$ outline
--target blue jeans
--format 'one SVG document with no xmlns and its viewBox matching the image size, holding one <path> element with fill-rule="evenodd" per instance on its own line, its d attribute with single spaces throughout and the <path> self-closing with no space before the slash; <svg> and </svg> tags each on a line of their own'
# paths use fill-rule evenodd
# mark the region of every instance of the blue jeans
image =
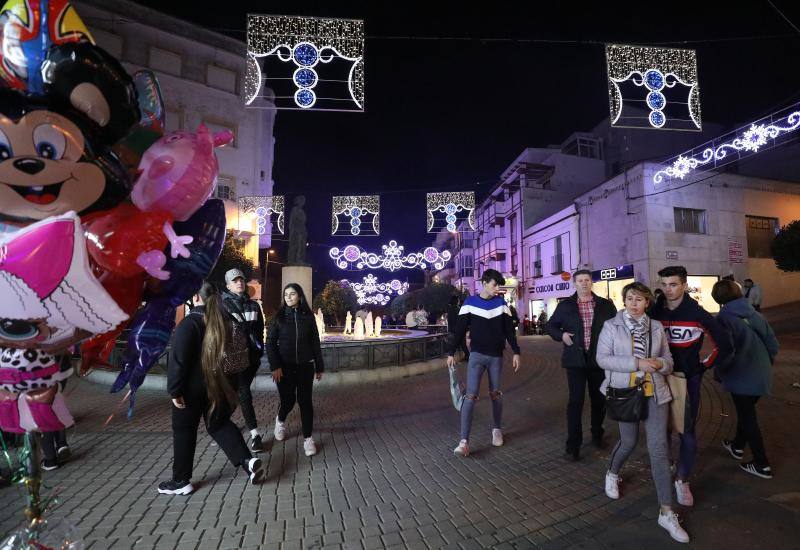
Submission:
<svg viewBox="0 0 800 550">
<path fill-rule="evenodd" d="M 701 386 L 702 384 L 703 372 L 687 379 L 687 397 L 689 402 L 691 417 L 686 419 L 684 433 L 679 435 L 680 443 L 680 447 L 679 460 L 677 466 L 677 477 L 684 481 L 688 480 L 693 470 L 696 458 L 697 450 L 696 423 L 699 411 Z"/>
<path fill-rule="evenodd" d="M 502 357 L 497 357 L 481 354 L 474 351 L 470 353 L 467 369 L 466 397 L 461 410 L 461 439 L 469 439 L 475 403 L 478 398 L 479 391 L 484 372 L 488 371 L 490 395 L 492 402 L 492 409 L 494 422 L 493 426 L 496 430 L 501 428 L 502 410 L 502 394 L 499 390 L 502 366 Z"/>
</svg>

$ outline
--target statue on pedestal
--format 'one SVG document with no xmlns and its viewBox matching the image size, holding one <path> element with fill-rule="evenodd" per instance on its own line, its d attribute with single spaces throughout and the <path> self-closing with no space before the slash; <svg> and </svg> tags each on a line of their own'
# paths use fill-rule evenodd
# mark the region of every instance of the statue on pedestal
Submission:
<svg viewBox="0 0 800 550">
<path fill-rule="evenodd" d="M 287 264 L 290 266 L 306 266 L 307 233 L 306 224 L 306 215 L 303 209 L 305 202 L 305 198 L 302 194 L 295 198 L 293 207 L 290 214 L 288 234 L 289 246 L 288 245 Z"/>
</svg>

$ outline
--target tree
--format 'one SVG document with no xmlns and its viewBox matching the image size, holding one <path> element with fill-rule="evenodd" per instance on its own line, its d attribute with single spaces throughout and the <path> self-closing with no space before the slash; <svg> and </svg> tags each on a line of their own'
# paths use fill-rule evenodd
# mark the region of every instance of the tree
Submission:
<svg viewBox="0 0 800 550">
<path fill-rule="evenodd" d="M 800 220 L 796 220 L 782 227 L 771 244 L 771 253 L 777 267 L 783 271 L 800 271 Z"/>
<path fill-rule="evenodd" d="M 357 298 L 354 291 L 348 286 L 344 286 L 338 281 L 329 280 L 326 284 L 322 292 L 316 295 L 313 300 L 313 310 L 322 309 L 323 314 L 333 318 L 336 326 L 343 326 L 344 319 L 346 315 L 347 311 L 355 312 L 358 307 Z"/>
<path fill-rule="evenodd" d="M 446 283 L 433 283 L 420 290 L 419 300 L 423 305 L 428 313 L 435 315 L 438 318 L 441 314 L 446 312 L 451 296 L 459 294 L 459 290 L 451 285 Z"/>
<path fill-rule="evenodd" d="M 253 262 L 244 255 L 243 250 L 243 245 L 240 240 L 235 238 L 232 230 L 228 230 L 220 257 L 207 278 L 210 281 L 224 286 L 224 276 L 227 271 L 231 269 L 240 269 L 243 273 L 246 281 L 250 281 L 254 268 Z"/>
<path fill-rule="evenodd" d="M 407 312 L 412 309 L 413 293 L 407 293 L 395 297 L 392 301 L 390 307 L 390 312 L 393 317 L 404 317 Z"/>
</svg>

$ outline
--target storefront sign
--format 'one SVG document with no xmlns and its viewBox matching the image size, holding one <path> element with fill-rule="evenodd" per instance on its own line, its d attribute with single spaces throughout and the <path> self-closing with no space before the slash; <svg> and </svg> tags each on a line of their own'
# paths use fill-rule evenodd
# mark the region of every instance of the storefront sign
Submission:
<svg viewBox="0 0 800 550">
<path fill-rule="evenodd" d="M 743 263 L 744 259 L 743 252 L 743 245 L 742 241 L 728 238 L 728 242 L 729 258 L 729 263 Z"/>
<path fill-rule="evenodd" d="M 534 280 L 534 286 L 530 288 L 529 292 L 532 299 L 544 299 L 552 297 L 565 297 L 571 295 L 574 291 L 571 278 L 568 280 L 564 280 L 560 276 L 537 279 Z"/>
<path fill-rule="evenodd" d="M 601 281 L 621 279 L 633 278 L 634 274 L 633 264 L 624 265 L 598 270 L 592 271 L 592 279 L 594 282 Z"/>
<path fill-rule="evenodd" d="M 669 260 L 677 260 L 679 259 L 678 252 L 673 250 L 667 250 L 666 253 L 666 259 Z"/>
</svg>

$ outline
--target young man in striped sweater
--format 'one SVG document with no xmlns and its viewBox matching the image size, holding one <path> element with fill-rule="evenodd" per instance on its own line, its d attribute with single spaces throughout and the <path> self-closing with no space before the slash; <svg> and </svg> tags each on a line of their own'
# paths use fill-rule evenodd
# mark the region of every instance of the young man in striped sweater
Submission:
<svg viewBox="0 0 800 550">
<path fill-rule="evenodd" d="M 465 338 L 466 332 L 470 332 L 471 346 L 467 370 L 466 398 L 461 411 L 461 440 L 454 453 L 461 456 L 468 456 L 470 451 L 468 443 L 474 410 L 484 372 L 488 372 L 489 382 L 489 395 L 492 401 L 493 420 L 492 441 L 493 446 L 503 446 L 503 438 L 501 429 L 502 409 L 502 394 L 500 387 L 503 353 L 507 341 L 514 353 L 512 361 L 514 372 L 518 371 L 520 364 L 520 350 L 517 343 L 510 310 L 503 297 L 498 295 L 499 287 L 506 283 L 500 272 L 489 268 L 483 274 L 481 281 L 483 288 L 479 295 L 467 297 L 459 312 L 456 329 L 449 343 L 447 363 L 448 367 L 455 365 L 454 356 L 456 345 Z"/>
</svg>

